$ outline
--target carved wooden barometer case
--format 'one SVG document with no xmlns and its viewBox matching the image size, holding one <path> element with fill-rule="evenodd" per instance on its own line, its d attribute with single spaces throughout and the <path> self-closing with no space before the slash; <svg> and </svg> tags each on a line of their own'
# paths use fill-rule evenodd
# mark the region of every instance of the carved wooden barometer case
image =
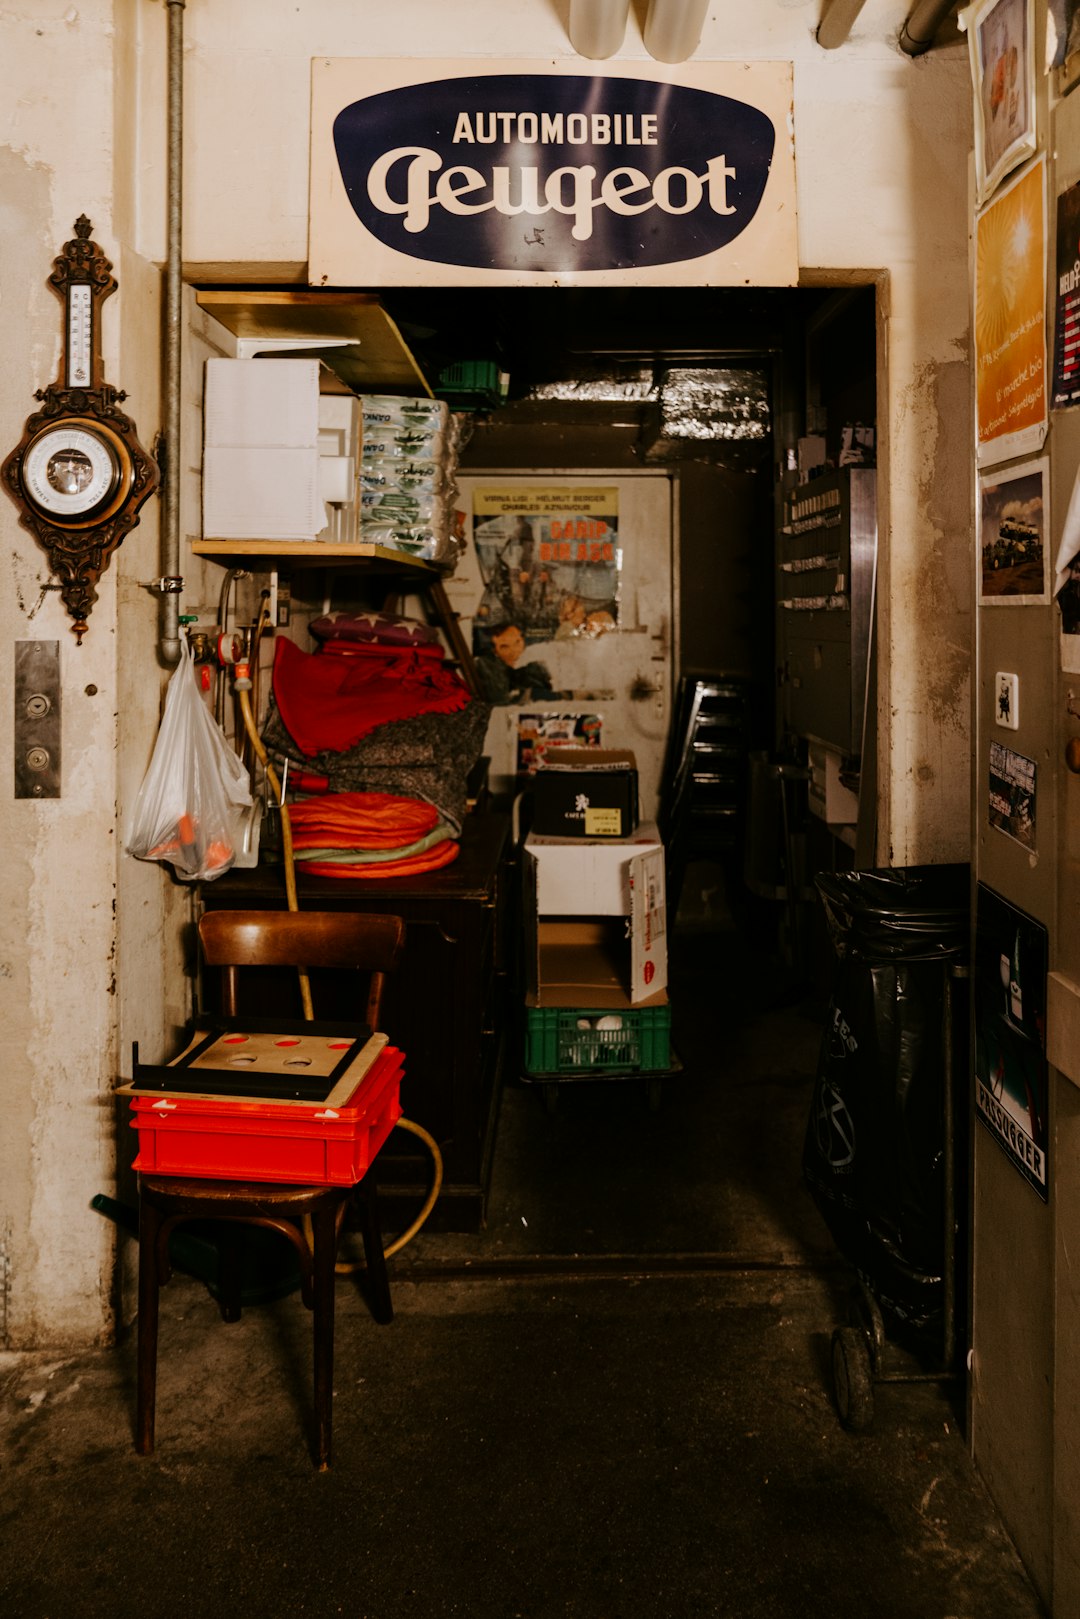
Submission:
<svg viewBox="0 0 1080 1619">
<path fill-rule="evenodd" d="M 139 508 L 159 483 L 157 466 L 138 442 L 133 421 L 118 408 L 127 395 L 104 381 L 99 328 L 100 305 L 117 287 L 111 264 L 90 237 L 91 222 L 83 215 L 75 223 L 75 236 L 56 259 L 48 282 L 65 304 L 60 378 L 34 395 L 42 407 L 28 418 L 21 441 L 3 462 L 0 477 L 20 509 L 20 520 L 46 551 L 79 643 L 88 628 L 87 619 L 97 596 L 95 586 L 125 535 L 138 521 Z"/>
</svg>

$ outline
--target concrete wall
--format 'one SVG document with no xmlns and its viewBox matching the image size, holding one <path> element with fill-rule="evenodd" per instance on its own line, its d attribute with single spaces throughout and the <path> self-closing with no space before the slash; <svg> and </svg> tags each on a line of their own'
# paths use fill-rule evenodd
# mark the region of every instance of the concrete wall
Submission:
<svg viewBox="0 0 1080 1619">
<path fill-rule="evenodd" d="M 120 816 L 146 760 L 156 723 L 161 675 L 154 656 L 154 602 L 134 581 L 156 576 L 157 502 L 153 502 L 100 583 L 88 633 L 79 647 L 59 594 L 51 588 L 48 561 L 5 495 L 0 503 L 4 581 L 0 603 L 6 690 L 17 641 L 43 639 L 61 643 L 62 797 L 45 802 L 14 801 L 8 764 L 0 923 L 1 1063 L 0 1236 L 6 1271 L 0 1339 L 13 1346 L 86 1344 L 112 1332 L 114 1227 L 88 1208 L 92 1195 L 115 1187 L 119 1152 L 113 1100 L 123 1021 L 151 1047 L 162 1040 L 163 974 L 170 900 L 157 870 L 123 871 L 117 847 Z M 62 309 L 45 280 L 80 214 L 86 213 L 120 283 L 101 314 L 106 379 L 128 390 L 125 405 L 147 447 L 158 427 L 158 274 L 133 246 L 136 136 L 129 95 L 135 5 L 91 0 L 77 7 L 39 2 L 5 19 L 3 88 L 5 141 L 0 150 L 0 286 L 2 290 L 0 404 L 5 453 L 17 443 L 37 390 L 58 379 Z M 2 706 L 0 740 L 5 760 L 12 760 L 11 703 Z"/>
<path fill-rule="evenodd" d="M 882 852 L 900 863 L 966 856 L 970 504 L 967 466 L 957 447 L 968 444 L 966 171 L 970 99 L 965 55 L 956 43 L 912 63 L 895 48 L 896 6 L 870 0 L 845 48 L 827 54 L 814 41 L 818 4 L 713 8 L 696 59 L 792 59 L 801 263 L 809 280 L 877 282 L 880 292 Z M 5 1029 L 2 1241 L 11 1267 L 6 1341 L 13 1346 L 93 1340 L 109 1329 L 110 1229 L 86 1212 L 93 1191 L 110 1189 L 127 1149 L 118 1145 L 107 1092 L 135 1034 L 150 1051 L 164 1043 L 187 1005 L 183 932 L 188 900 L 156 867 L 141 867 L 116 855 L 125 812 L 150 752 L 165 675 L 156 656 L 156 606 L 141 584 L 157 575 L 155 501 L 107 574 L 84 648 L 76 652 L 38 550 L 5 500 L 0 510 L 8 582 L 0 610 L 7 641 L 50 634 L 64 642 L 66 793 L 57 805 L 15 805 L 0 861 L 9 905 L 3 925 L 9 1008 Z M 36 389 L 53 378 L 58 347 L 58 309 L 43 280 L 76 215 L 86 210 L 121 276 L 121 292 L 105 306 L 107 374 L 130 391 L 129 407 L 148 445 L 158 425 L 159 283 L 165 243 L 165 7 L 152 0 L 29 0 L 6 16 L 5 145 L 0 149 L 5 363 L 0 372 L 0 418 L 14 444 Z M 472 0 L 468 8 L 421 0 L 396 8 L 313 0 L 271 9 L 261 0 L 190 0 L 186 7 L 185 261 L 221 279 L 303 277 L 306 254 L 309 63 L 312 56 L 569 56 L 564 6 L 545 0 Z M 216 594 L 208 572 L 187 565 L 186 609 Z M 197 527 L 197 483 L 185 465 L 183 531 Z M 636 6 L 622 56 L 646 63 Z M 198 388 L 197 349 L 188 353 L 188 401 Z"/>
</svg>

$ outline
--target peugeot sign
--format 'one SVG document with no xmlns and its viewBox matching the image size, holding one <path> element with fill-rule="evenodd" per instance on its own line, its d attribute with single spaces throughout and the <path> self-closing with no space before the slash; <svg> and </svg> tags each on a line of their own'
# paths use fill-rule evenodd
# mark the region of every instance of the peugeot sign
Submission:
<svg viewBox="0 0 1080 1619">
<path fill-rule="evenodd" d="M 704 284 L 789 284 L 797 278 L 793 167 L 784 89 L 772 96 L 773 107 L 720 89 L 616 72 L 597 74 L 528 70 L 460 73 L 349 95 L 338 71 L 336 95 L 327 96 L 318 69 L 373 70 L 390 63 L 315 63 L 310 276 L 316 283 L 342 285 L 494 280 L 524 284 L 698 281 Z M 413 79 L 432 64 L 408 63 Z"/>
</svg>

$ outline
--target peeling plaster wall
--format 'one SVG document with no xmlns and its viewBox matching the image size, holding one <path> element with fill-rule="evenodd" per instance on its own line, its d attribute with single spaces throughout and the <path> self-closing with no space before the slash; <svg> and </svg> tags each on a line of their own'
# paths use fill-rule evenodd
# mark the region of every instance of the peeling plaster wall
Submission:
<svg viewBox="0 0 1080 1619">
<path fill-rule="evenodd" d="M 8 672 L 17 640 L 45 639 L 61 644 L 62 797 L 45 802 L 11 801 L 10 763 L 4 791 L 9 800 L 0 866 L 5 902 L 0 929 L 0 989 L 5 1060 L 0 1068 L 0 1234 L 7 1277 L 0 1340 L 6 1347 L 67 1347 L 101 1341 L 113 1332 L 114 1227 L 88 1206 L 95 1193 L 115 1191 L 118 1148 L 113 1090 L 118 1067 L 118 752 L 155 702 L 156 669 L 138 694 L 124 688 L 129 671 L 154 653 L 137 620 L 119 631 L 120 570 L 116 557 L 101 581 L 84 643 L 77 646 L 65 607 L 51 583 L 47 559 L 5 495 L 0 496 L 0 624 Z M 45 282 L 53 262 L 83 212 L 120 279 L 120 290 L 104 303 L 101 321 L 106 378 L 129 391 L 125 407 L 149 444 L 157 422 L 157 273 L 124 252 L 114 225 L 115 174 L 133 174 L 130 126 L 122 152 L 117 149 L 116 91 L 124 59 L 113 47 L 134 1 L 36 2 L 6 17 L 0 153 L 0 407 L 5 453 L 18 441 L 36 390 L 58 380 L 62 306 Z M 136 956 L 161 932 L 159 907 L 132 942 Z M 10 704 L 0 723 L 5 760 L 13 757 Z M 154 512 L 133 551 L 146 541 L 153 556 Z M 159 973 L 154 973 L 151 1005 L 160 1000 Z"/>
</svg>

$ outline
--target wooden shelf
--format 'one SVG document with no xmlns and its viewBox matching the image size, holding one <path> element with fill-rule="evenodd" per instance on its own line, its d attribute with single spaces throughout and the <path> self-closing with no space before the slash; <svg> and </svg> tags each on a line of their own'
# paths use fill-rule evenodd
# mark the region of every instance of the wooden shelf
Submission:
<svg viewBox="0 0 1080 1619">
<path fill-rule="evenodd" d="M 401 551 L 366 542 L 342 544 L 320 541 L 277 541 L 252 538 L 248 539 L 192 539 L 190 543 L 193 554 L 224 562 L 235 560 L 248 567 L 255 558 L 262 560 L 269 569 L 284 559 L 296 565 L 329 566 L 356 566 L 365 562 L 372 565 L 365 571 L 391 571 L 414 572 L 427 576 L 440 577 L 440 570 L 432 562 Z"/>
<path fill-rule="evenodd" d="M 388 392 L 431 397 L 431 389 L 396 325 L 374 294 L 289 288 L 250 290 L 214 288 L 196 292 L 197 304 L 239 339 L 295 340 L 298 344 L 321 338 L 329 344 L 346 340 L 345 347 L 327 347 L 320 356 L 355 393 Z"/>
</svg>

